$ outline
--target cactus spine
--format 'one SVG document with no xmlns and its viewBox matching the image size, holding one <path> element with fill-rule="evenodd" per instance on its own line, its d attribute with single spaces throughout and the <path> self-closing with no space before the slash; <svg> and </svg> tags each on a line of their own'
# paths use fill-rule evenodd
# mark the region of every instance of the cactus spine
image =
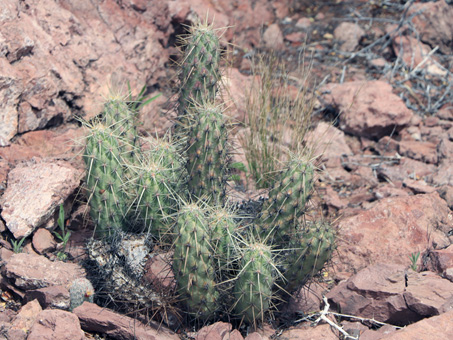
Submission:
<svg viewBox="0 0 453 340">
<path fill-rule="evenodd" d="M 213 316 L 218 307 L 217 302 L 219 295 L 216 289 L 215 276 L 215 268 L 212 257 L 213 250 L 211 246 L 208 229 L 208 223 L 204 215 L 204 210 L 197 205 L 192 203 L 184 206 L 180 212 L 177 223 L 177 237 L 175 244 L 173 263 L 174 274 L 178 285 L 178 290 L 184 303 L 187 307 L 189 313 L 196 318 L 207 320 Z"/>
</svg>

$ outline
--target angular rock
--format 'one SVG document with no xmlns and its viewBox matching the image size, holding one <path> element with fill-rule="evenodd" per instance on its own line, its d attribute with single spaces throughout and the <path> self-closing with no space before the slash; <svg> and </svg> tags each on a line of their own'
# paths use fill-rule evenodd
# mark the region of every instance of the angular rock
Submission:
<svg viewBox="0 0 453 340">
<path fill-rule="evenodd" d="M 37 319 L 38 314 L 42 311 L 42 309 L 37 299 L 29 302 L 21 308 L 12 323 L 11 327 L 8 331 L 8 339 L 23 340 L 27 339 L 27 335 L 30 330 Z"/>
<path fill-rule="evenodd" d="M 446 185 L 453 186 L 453 160 L 449 159 L 444 159 L 437 168 L 436 170 L 429 179 L 433 184 L 438 186 L 442 186 Z"/>
<path fill-rule="evenodd" d="M 145 270 L 144 279 L 151 283 L 155 287 L 157 291 L 167 291 L 167 292 L 171 289 L 175 288 L 176 284 L 173 273 L 171 265 L 172 258 L 173 252 L 165 254 L 158 254 L 154 256 L 148 260 L 145 266 Z"/>
<path fill-rule="evenodd" d="M 202 328 L 192 336 L 196 340 L 226 340 L 231 338 L 229 336 L 233 327 L 230 323 L 222 322 L 217 322 L 213 324 Z"/>
<path fill-rule="evenodd" d="M 453 6 L 447 4 L 447 1 L 439 1 L 435 2 L 418 3 L 411 7 L 408 15 L 411 15 L 416 12 L 420 11 L 421 13 L 413 18 L 412 21 L 416 28 L 421 40 L 431 46 L 439 46 L 439 50 L 445 55 L 449 55 L 453 54 L 453 23 L 451 19 L 453 16 Z"/>
<path fill-rule="evenodd" d="M 337 340 L 338 338 L 334 331 L 333 332 L 330 325 L 326 324 L 322 324 L 315 327 L 311 327 L 307 325 L 300 326 L 286 330 L 278 337 L 278 339 L 285 340 Z"/>
<path fill-rule="evenodd" d="M 439 274 L 443 274 L 448 268 L 453 268 L 453 244 L 444 249 L 432 250 L 428 250 L 422 255 L 423 263 L 423 270 L 428 270 Z"/>
<path fill-rule="evenodd" d="M 414 252 L 423 252 L 426 248 L 439 249 L 447 247 L 451 242 L 448 234 L 451 229 L 451 221 L 450 212 L 445 201 L 436 193 L 412 196 L 398 196 L 381 199 L 373 207 L 354 216 L 341 219 L 338 225 L 338 250 L 341 256 L 332 260 L 338 271 L 347 271 L 354 272 L 360 270 L 370 264 L 379 262 L 401 264 L 408 264 L 409 256 Z"/>
<path fill-rule="evenodd" d="M 392 86 L 384 81 L 376 80 L 378 81 L 354 81 L 341 84 L 328 84 L 325 89 L 330 90 L 330 94 L 325 95 L 324 98 L 328 104 L 338 108 L 341 113 L 340 118 L 340 128 L 345 132 L 358 136 L 362 136 L 368 138 L 380 138 L 391 133 L 394 129 L 399 130 L 410 123 L 413 114 L 399 97 L 392 92 Z"/>
<path fill-rule="evenodd" d="M 346 314 L 368 318 L 374 318 L 375 320 L 401 326 L 407 325 L 427 317 L 444 313 L 453 307 L 453 283 L 430 272 L 417 273 L 407 269 L 407 266 L 394 264 L 377 264 L 364 268 L 345 282 L 341 283 L 328 293 L 327 297 L 332 303 L 332 307 Z"/>
<path fill-rule="evenodd" d="M 16 164 L 22 161 L 27 161 L 34 157 L 45 158 L 57 158 L 70 160 L 82 154 L 85 130 L 81 128 L 75 128 L 71 126 L 66 126 L 55 130 L 46 130 L 32 131 L 24 134 L 17 138 L 14 143 L 6 147 L 0 148 L 0 156 L 6 160 L 11 164 Z M 79 160 L 73 163 L 84 164 L 79 156 Z"/>
<path fill-rule="evenodd" d="M 404 140 L 399 143 L 399 153 L 404 156 L 427 163 L 433 164 L 437 164 L 438 160 L 437 151 L 437 145 L 433 143 L 429 142 L 425 142 L 413 141 Z"/>
<path fill-rule="evenodd" d="M 343 22 L 339 25 L 338 25 L 334 31 L 334 36 L 336 40 L 342 41 L 341 50 L 349 52 L 353 52 L 358 45 L 365 32 L 360 26 L 354 23 L 347 22 Z"/>
<path fill-rule="evenodd" d="M 449 311 L 440 315 L 427 318 L 406 327 L 400 330 L 393 332 L 389 335 L 378 338 L 381 340 L 404 340 L 427 339 L 453 339 L 453 323 L 451 322 L 453 318 L 453 311 Z"/>
<path fill-rule="evenodd" d="M 25 301 L 38 300 L 40 304 L 44 309 L 51 308 L 57 309 L 68 310 L 70 305 L 70 297 L 68 289 L 66 285 L 52 285 L 47 287 L 34 290 L 30 290 L 25 293 Z"/>
<path fill-rule="evenodd" d="M 265 31 L 263 35 L 263 41 L 266 47 L 272 49 L 278 49 L 284 47 L 283 35 L 278 24 L 274 23 L 269 26 Z"/>
<path fill-rule="evenodd" d="M 402 183 L 406 178 L 427 178 L 425 179 L 431 178 L 436 171 L 436 167 L 432 164 L 428 164 L 408 158 L 395 157 L 391 160 L 387 159 L 387 162 L 383 162 L 379 164 L 376 168 L 377 175 L 383 179 L 392 183 L 397 186 L 398 183 Z"/>
<path fill-rule="evenodd" d="M 322 158 L 325 162 L 331 159 L 338 158 L 345 155 L 352 155 L 353 153 L 346 141 L 344 132 L 325 122 L 320 122 L 313 131 L 310 131 L 305 138 L 307 144 L 312 153 L 312 157 L 316 157 L 322 155 Z"/>
<path fill-rule="evenodd" d="M 447 185 L 445 185 L 437 190 L 440 196 L 441 197 L 446 201 L 449 207 L 449 208 L 453 210 L 453 186 Z"/>
<path fill-rule="evenodd" d="M 408 178 L 406 178 L 403 182 L 403 186 L 409 189 L 416 194 L 422 194 L 431 193 L 437 190 L 436 189 L 436 188 L 427 184 L 424 180 L 415 180 Z"/>
<path fill-rule="evenodd" d="M 38 254 L 42 254 L 55 250 L 57 244 L 53 236 L 48 230 L 41 228 L 40 228 L 34 233 L 32 242 L 34 248 Z"/>
<path fill-rule="evenodd" d="M 79 319 L 83 330 L 90 332 L 96 332 L 104 334 L 114 339 L 158 340 L 180 340 L 179 336 L 165 328 L 164 326 L 155 324 L 150 320 L 149 325 L 145 325 L 136 320 L 126 316 L 121 315 L 107 309 L 85 301 L 82 305 L 74 309 L 73 312 Z"/>
<path fill-rule="evenodd" d="M 22 253 L 12 255 L 5 267 L 5 275 L 13 282 L 16 287 L 25 291 L 43 288 L 55 285 L 67 285 L 76 279 L 85 276 L 84 270 L 77 264 L 58 261 L 53 262 L 42 256 Z"/>
<path fill-rule="evenodd" d="M 5 17 L 12 15 L 16 20 L 0 20 L 0 68 L 2 72 L 0 79 L 0 146 L 8 145 L 16 133 L 39 129 L 60 124 L 70 119 L 73 113 L 95 115 L 101 110 L 102 98 L 107 96 L 110 89 L 125 88 L 126 81 L 130 80 L 132 89 L 139 88 L 148 81 L 147 85 L 153 86 L 163 74 L 164 64 L 168 59 L 168 54 L 164 48 L 171 33 L 169 16 L 162 16 L 162 10 L 148 10 L 142 13 L 134 8 L 142 9 L 144 5 L 122 6 L 114 2 L 93 3 L 87 0 L 58 2 L 47 0 L 33 0 L 25 6 L 19 6 L 15 0 L 3 0 L 1 8 L 12 8 Z M 145 74 L 152 75 L 149 80 Z"/>
<path fill-rule="evenodd" d="M 2 218 L 5 220 L 7 228 L 11 231 L 16 239 L 26 237 L 54 216 L 55 211 L 59 204 L 63 203 L 70 194 L 72 194 L 79 185 L 83 173 L 77 170 L 64 161 L 56 162 L 31 162 L 19 165 L 8 173 L 8 187 L 4 194 L 0 199 L 0 204 L 2 207 Z"/>
<path fill-rule="evenodd" d="M 66 311 L 58 310 L 43 310 L 36 317 L 36 321 L 30 331 L 27 340 L 84 340 L 86 339 L 85 335 L 80 326 L 80 322 L 75 314 Z"/>
</svg>

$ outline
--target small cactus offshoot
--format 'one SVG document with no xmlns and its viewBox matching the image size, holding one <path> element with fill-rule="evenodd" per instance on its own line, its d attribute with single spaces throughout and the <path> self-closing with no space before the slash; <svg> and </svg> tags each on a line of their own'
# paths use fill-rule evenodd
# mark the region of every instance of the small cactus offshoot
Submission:
<svg viewBox="0 0 453 340">
<path fill-rule="evenodd" d="M 87 301 L 93 303 L 94 295 L 94 289 L 91 283 L 88 279 L 84 278 L 80 278 L 73 281 L 69 289 L 70 297 L 70 311 L 83 304 L 84 301 Z"/>
</svg>

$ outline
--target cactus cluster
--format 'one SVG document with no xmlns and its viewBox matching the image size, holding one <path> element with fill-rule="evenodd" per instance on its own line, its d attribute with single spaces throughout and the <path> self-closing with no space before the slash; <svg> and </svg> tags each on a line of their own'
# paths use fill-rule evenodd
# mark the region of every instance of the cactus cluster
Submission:
<svg viewBox="0 0 453 340">
<path fill-rule="evenodd" d="M 134 123 L 136 113 L 124 102 L 113 100 L 106 102 L 103 116 L 98 123 L 91 125 L 84 156 L 87 168 L 86 188 L 92 217 L 100 238 L 91 242 L 88 253 L 98 269 L 104 273 L 102 281 L 110 282 L 107 287 L 123 300 L 134 299 L 140 302 L 137 308 L 145 309 L 157 303 L 161 308 L 165 301 L 178 301 L 178 305 L 191 319 L 203 322 L 214 319 L 221 314 L 228 314 L 248 324 L 255 324 L 264 320 L 267 314 L 285 294 L 292 293 L 319 272 L 331 256 L 334 248 L 335 234 L 327 222 L 307 224 L 302 220 L 312 191 L 315 171 L 314 163 L 304 156 L 294 155 L 280 174 L 256 218 L 241 218 L 228 202 L 226 189 L 230 159 L 227 123 L 223 108 L 217 97 L 220 81 L 220 44 L 216 33 L 210 25 L 195 25 L 186 39 L 182 58 L 177 120 L 172 130 L 177 137 L 147 140 L 138 137 Z M 116 238 L 124 239 L 126 233 L 151 238 L 154 245 L 173 253 L 172 269 L 176 283 L 173 293 L 176 299 L 168 299 L 148 285 L 142 284 L 142 277 L 143 263 L 134 263 L 134 257 L 123 253 Z M 152 247 L 144 246 L 139 259 L 145 260 Z"/>
</svg>

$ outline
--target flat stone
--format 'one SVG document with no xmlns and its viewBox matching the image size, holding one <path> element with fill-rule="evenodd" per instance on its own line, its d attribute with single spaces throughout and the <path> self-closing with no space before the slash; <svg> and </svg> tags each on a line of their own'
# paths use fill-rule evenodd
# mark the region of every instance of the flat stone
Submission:
<svg viewBox="0 0 453 340">
<path fill-rule="evenodd" d="M 82 305 L 74 309 L 73 312 L 79 318 L 83 330 L 90 332 L 96 332 L 104 334 L 115 339 L 157 340 L 177 340 L 181 339 L 178 335 L 172 332 L 161 325 L 155 324 L 150 320 L 150 324 L 154 326 L 152 327 L 145 325 L 134 319 L 114 312 L 106 308 L 103 308 L 88 302 L 84 302 Z"/>
<path fill-rule="evenodd" d="M 402 99 L 392 92 L 392 86 L 384 81 L 377 80 L 375 81 L 358 81 L 346 82 L 342 84 L 328 84 L 324 90 L 330 90 L 330 94 L 326 94 L 324 98 L 328 104 L 335 106 L 342 113 L 339 117 L 340 122 L 339 127 L 345 132 L 358 136 L 377 139 L 389 134 L 395 129 L 399 130 L 409 124 L 414 114 L 407 108 Z"/>
<path fill-rule="evenodd" d="M 452 224 L 450 211 L 445 201 L 440 198 L 436 191 L 435 192 L 430 194 L 422 194 L 414 196 L 399 196 L 384 198 L 375 203 L 373 207 L 356 215 L 340 219 L 338 226 L 338 250 L 341 256 L 332 258 L 334 266 L 338 272 L 346 271 L 355 272 L 373 263 L 383 263 L 408 264 L 408 259 L 411 254 L 418 251 L 423 252 L 427 247 L 433 249 L 441 249 L 450 245 L 451 241 L 448 234 Z"/>
<path fill-rule="evenodd" d="M 437 316 L 429 317 L 413 324 L 409 325 L 403 329 L 393 332 L 386 336 L 381 337 L 380 340 L 404 340 L 427 339 L 453 339 L 453 310 Z"/>
<path fill-rule="evenodd" d="M 328 293 L 327 297 L 332 304 L 332 308 L 337 308 L 341 313 L 363 317 L 400 326 L 404 326 L 430 316 L 442 314 L 453 308 L 453 283 L 448 280 L 442 278 L 431 272 L 418 273 L 407 269 L 407 266 L 394 264 L 376 264 L 363 269 L 346 281 L 341 283 Z"/>
<path fill-rule="evenodd" d="M 37 300 L 33 300 L 22 306 L 20 310 L 13 321 L 11 327 L 8 332 L 9 339 L 22 340 L 27 339 L 27 335 L 30 330 L 35 322 L 37 316 L 42 310 L 41 306 Z"/>
<path fill-rule="evenodd" d="M 70 295 L 68 289 L 66 285 L 54 285 L 34 290 L 30 290 L 25 293 L 25 301 L 38 300 L 40 304 L 44 309 L 51 308 L 57 309 L 68 310 L 70 305 Z"/>
<path fill-rule="evenodd" d="M 23 253 L 19 253 L 11 256 L 5 267 L 5 275 L 13 282 L 16 287 L 25 291 L 30 290 L 38 289 L 55 285 L 67 285 L 76 279 L 85 276 L 84 270 L 77 264 L 58 261 L 53 262 L 42 256 Z"/>
<path fill-rule="evenodd" d="M 36 229 L 53 217 L 58 206 L 66 200 L 76 189 L 80 185 L 80 181 L 82 177 L 82 172 L 74 168 L 66 162 L 62 161 L 55 162 L 30 162 L 19 165 L 8 173 L 8 186 L 4 194 L 0 199 L 0 204 L 2 207 L 2 218 L 5 220 L 7 228 L 11 231 L 16 239 L 20 239 L 28 236 Z"/>
<path fill-rule="evenodd" d="M 36 321 L 30 331 L 27 340 L 85 340 L 86 338 L 84 333 L 81 328 L 79 320 L 75 314 L 66 311 L 58 310 L 42 310 L 36 317 Z"/>
<path fill-rule="evenodd" d="M 34 233 L 32 241 L 34 249 L 35 249 L 38 254 L 42 254 L 55 250 L 57 244 L 53 236 L 48 230 L 41 228 L 40 228 Z"/>
</svg>

